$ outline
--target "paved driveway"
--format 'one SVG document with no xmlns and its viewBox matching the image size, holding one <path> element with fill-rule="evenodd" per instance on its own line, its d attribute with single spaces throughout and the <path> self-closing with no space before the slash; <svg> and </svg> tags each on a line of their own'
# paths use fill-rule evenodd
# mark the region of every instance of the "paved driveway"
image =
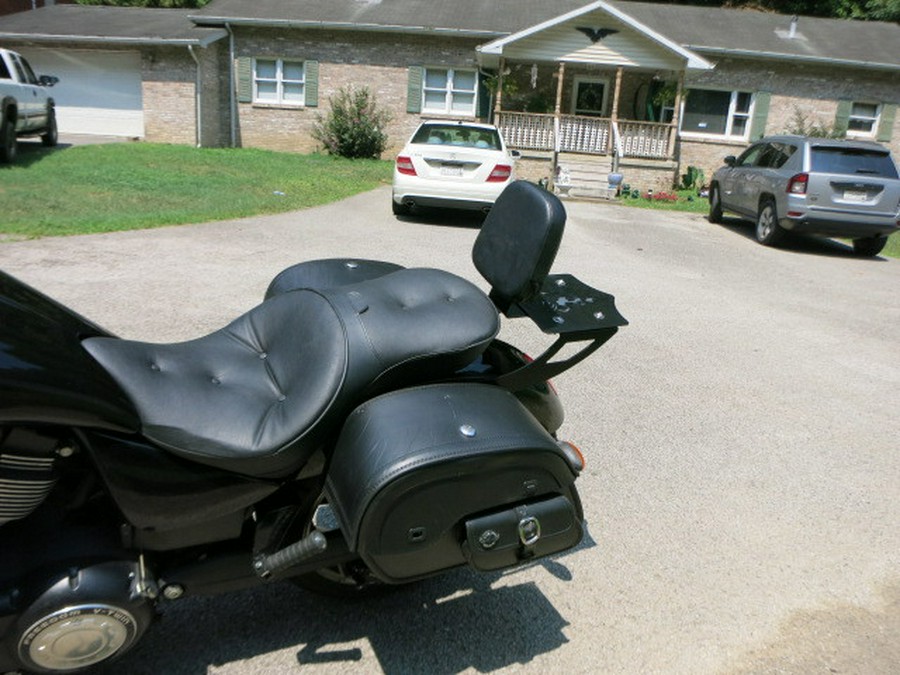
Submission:
<svg viewBox="0 0 900 675">
<path fill-rule="evenodd" d="M 805 242 L 785 251 L 757 246 L 749 225 L 710 226 L 700 216 L 647 212 L 608 205 L 570 204 L 568 230 L 555 266 L 615 295 L 630 325 L 586 363 L 556 380 L 569 414 L 562 433 L 579 443 L 589 460 L 580 483 L 591 534 L 577 551 L 513 574 L 479 576 L 464 571 L 396 591 L 369 603 L 347 603 L 310 596 L 287 584 L 172 605 L 135 651 L 109 673 L 278 673 L 407 672 L 702 673 L 890 673 L 900 662 L 900 434 L 896 413 L 900 394 L 900 260 L 854 258 L 841 244 Z M 278 216 L 149 231 L 1 244 L 0 265 L 124 337 L 154 340 L 188 339 L 220 326 L 259 300 L 273 274 L 295 261 L 342 254 L 393 260 L 409 266 L 439 266 L 477 280 L 468 252 L 478 230 L 467 220 L 399 221 L 389 215 L 387 188 L 332 205 Z M 545 341 L 519 322 L 506 322 L 505 336 L 536 351 Z"/>
</svg>

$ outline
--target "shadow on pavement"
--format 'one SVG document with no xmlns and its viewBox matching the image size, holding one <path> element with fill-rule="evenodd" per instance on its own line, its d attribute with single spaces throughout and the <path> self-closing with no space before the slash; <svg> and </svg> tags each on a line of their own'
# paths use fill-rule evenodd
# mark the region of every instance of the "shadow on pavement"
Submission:
<svg viewBox="0 0 900 675">
<path fill-rule="evenodd" d="M 785 242 L 776 248 L 793 253 L 851 259 L 857 259 L 861 261 L 876 261 L 885 262 L 886 258 L 879 256 L 872 257 L 859 255 L 855 253 L 851 244 L 840 240 L 801 234 L 789 232 Z M 742 236 L 756 243 L 754 223 L 734 217 L 724 216 L 721 227 Z"/>
</svg>

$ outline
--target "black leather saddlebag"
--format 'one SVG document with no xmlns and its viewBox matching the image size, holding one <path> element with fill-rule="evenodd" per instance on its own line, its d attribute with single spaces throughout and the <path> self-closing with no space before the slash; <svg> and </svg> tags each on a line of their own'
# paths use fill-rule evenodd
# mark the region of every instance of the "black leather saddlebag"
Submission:
<svg viewBox="0 0 900 675">
<path fill-rule="evenodd" d="M 377 576 L 387 582 L 408 581 L 468 562 L 480 570 L 498 569 L 570 548 L 580 543 L 583 531 L 581 507 L 573 484 L 578 472 L 558 445 L 512 395 L 500 388 L 482 384 L 442 384 L 398 391 L 374 399 L 357 408 L 344 425 L 329 471 L 326 494 L 351 549 L 356 551 Z"/>
</svg>

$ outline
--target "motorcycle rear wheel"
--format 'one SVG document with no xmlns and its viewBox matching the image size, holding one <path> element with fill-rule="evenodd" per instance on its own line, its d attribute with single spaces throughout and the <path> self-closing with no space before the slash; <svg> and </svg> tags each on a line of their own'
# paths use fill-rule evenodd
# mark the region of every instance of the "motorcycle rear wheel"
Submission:
<svg viewBox="0 0 900 675">
<path fill-rule="evenodd" d="M 291 577 L 290 581 L 299 587 L 318 594 L 341 598 L 367 598 L 385 591 L 392 587 L 378 580 L 360 559 L 351 562 L 321 569 L 308 573 Z M 319 494 L 302 516 L 300 538 L 304 538 L 316 529 L 314 521 L 316 512 L 319 507 L 328 504 L 324 494 Z"/>
</svg>

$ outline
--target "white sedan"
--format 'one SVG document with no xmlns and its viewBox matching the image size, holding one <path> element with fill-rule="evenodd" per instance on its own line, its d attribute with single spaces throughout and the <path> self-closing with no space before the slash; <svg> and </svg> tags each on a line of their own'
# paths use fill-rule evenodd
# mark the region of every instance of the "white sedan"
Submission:
<svg viewBox="0 0 900 675">
<path fill-rule="evenodd" d="M 514 159 L 519 156 L 518 151 L 508 151 L 500 133 L 494 125 L 449 121 L 426 121 L 420 125 L 396 159 L 393 177 L 392 208 L 395 215 L 408 215 L 413 206 L 441 207 L 488 211 L 502 191 L 514 178 Z"/>
</svg>

